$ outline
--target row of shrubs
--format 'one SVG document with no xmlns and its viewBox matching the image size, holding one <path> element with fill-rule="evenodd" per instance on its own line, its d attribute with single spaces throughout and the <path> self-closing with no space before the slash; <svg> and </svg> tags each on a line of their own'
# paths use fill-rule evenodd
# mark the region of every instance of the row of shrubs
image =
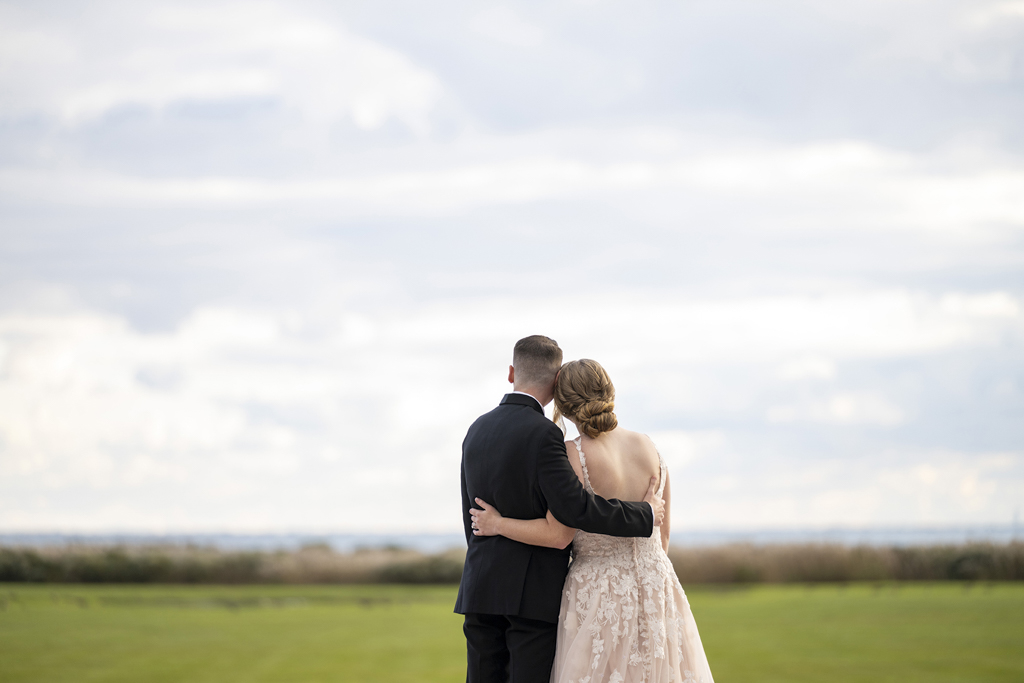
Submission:
<svg viewBox="0 0 1024 683">
<path fill-rule="evenodd" d="M 322 545 L 289 552 L 224 552 L 206 548 L 172 547 L 113 547 L 109 548 L 67 547 L 58 549 L 0 548 L 0 582 L 125 583 L 242 584 L 255 583 L 315 584 L 325 583 L 458 583 L 461 577 L 464 552 L 452 552 L 430 555 L 399 549 L 368 550 L 342 554 Z"/>
<path fill-rule="evenodd" d="M 224 552 L 206 548 L 180 547 L 121 547 L 105 548 L 71 547 L 46 549 L 0 548 L 0 581 L 15 582 L 123 583 L 204 583 L 208 584 L 257 583 L 457 583 L 461 577 L 464 552 L 455 550 L 430 556 L 403 549 L 381 549 L 342 554 L 322 545 L 289 552 Z M 1024 542 L 1002 545 L 984 543 L 953 546 L 887 547 L 852 547 L 819 544 L 758 546 L 741 544 L 707 548 L 676 548 L 669 555 L 682 584 L 827 582 L 903 580 L 1024 581 Z"/>
<path fill-rule="evenodd" d="M 976 543 L 969 544 L 904 547 L 843 546 L 826 544 L 772 545 L 760 546 L 737 544 L 717 547 L 670 549 L 669 555 L 682 584 L 725 583 L 786 583 L 872 581 L 938 581 L 947 580 L 970 581 L 1024 581 L 1024 542 L 1006 544 Z"/>
</svg>

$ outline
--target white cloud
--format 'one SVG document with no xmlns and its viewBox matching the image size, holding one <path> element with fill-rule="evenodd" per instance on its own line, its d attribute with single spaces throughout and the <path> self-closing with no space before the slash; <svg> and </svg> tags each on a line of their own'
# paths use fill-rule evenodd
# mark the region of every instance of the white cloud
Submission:
<svg viewBox="0 0 1024 683">
<path fill-rule="evenodd" d="M 878 3 L 875 9 L 879 11 L 875 20 L 886 36 L 868 54 L 867 62 L 877 68 L 900 69 L 908 64 L 932 66 L 943 75 L 959 81 L 980 83 L 991 82 L 1009 82 L 1022 75 L 1019 65 L 1020 46 L 1019 38 L 1024 29 L 1024 15 L 1021 3 L 998 0 L 973 0 L 966 2 L 935 3 L 928 8 L 929 15 L 926 21 L 917 14 L 921 7 L 915 3 Z M 864 8 L 840 8 L 836 9 L 849 19 L 854 12 L 862 16 Z M 899 26 L 901 30 L 893 30 L 892 26 Z"/>
<path fill-rule="evenodd" d="M 1021 316 L 1021 305 L 1017 300 L 1003 292 L 994 292 L 989 294 L 970 296 L 965 296 L 958 294 L 950 294 L 943 296 L 940 302 L 941 309 L 956 315 L 962 315 L 981 318 L 1016 318 Z"/>
<path fill-rule="evenodd" d="M 834 362 L 826 358 L 809 356 L 795 359 L 785 362 L 778 370 L 778 376 L 783 379 L 788 380 L 816 379 L 823 380 L 833 379 L 836 375 L 836 368 Z"/>
<path fill-rule="evenodd" d="M 982 317 L 949 311 L 933 298 L 899 290 L 838 294 L 816 297 L 771 297 L 734 300 L 622 304 L 624 323 L 651 331 L 645 347 L 678 361 L 695 362 L 744 358 L 749 361 L 773 361 L 794 355 L 823 353 L 835 359 L 899 357 L 971 345 L 985 346 L 998 343 L 1005 331 L 1020 335 L 1021 315 L 1005 317 L 1000 309 L 997 315 Z M 994 293 L 997 298 L 1015 300 L 1005 293 Z M 992 295 L 965 296 L 988 300 Z"/>
<path fill-rule="evenodd" d="M 725 436 L 722 432 L 714 430 L 699 430 L 695 431 L 679 430 L 653 431 L 649 435 L 670 470 L 681 469 L 694 462 L 706 458 L 710 458 L 721 452 L 726 440 Z"/>
<path fill-rule="evenodd" d="M 996 22 L 1015 19 L 1019 21 L 1024 21 L 1024 3 L 1017 0 L 999 1 L 975 7 L 968 16 L 966 24 L 982 28 L 986 28 Z"/>
<path fill-rule="evenodd" d="M 983 348 L 996 331 L 1019 333 L 1020 314 L 996 295 L 952 295 L 935 300 L 899 292 L 813 300 L 753 299 L 735 302 L 650 303 L 640 306 L 627 300 L 601 302 L 599 316 L 585 304 L 567 315 L 557 303 L 541 300 L 429 303 L 413 309 L 383 309 L 374 314 L 339 313 L 310 327 L 302 311 L 199 308 L 171 332 L 141 333 L 116 316 L 91 312 L 62 315 L 6 314 L 0 317 L 0 343 L 5 351 L 0 377 L 0 472 L 10 488 L 0 509 L 0 528 L 24 524 L 24 506 L 33 504 L 13 490 L 44 492 L 51 502 L 107 492 L 136 511 L 126 519 L 163 528 L 289 528 L 318 520 L 325 526 L 353 529 L 452 528 L 457 524 L 459 443 L 468 424 L 501 394 L 509 344 L 526 329 L 544 329 L 560 340 L 569 357 L 592 355 L 609 367 L 625 397 L 620 411 L 638 428 L 635 400 L 654 400 L 694 364 L 719 369 L 730 392 L 750 391 L 744 379 L 724 379 L 737 360 L 773 367 L 800 354 L 844 360 L 956 348 Z M 900 409 L 875 393 L 837 392 L 823 402 L 769 410 L 772 420 L 891 425 L 903 419 Z M 736 445 L 722 429 L 689 430 L 655 429 L 651 434 L 681 481 L 688 469 L 734 456 Z M 40 508 L 33 525 L 97 529 L 107 522 L 99 507 L 69 516 Z M 705 484 L 724 490 L 744 487 L 743 480 L 719 471 Z M 650 342 L 635 356 L 633 329 L 648 329 Z M 155 489 L 191 502 L 174 513 Z M 633 386 L 651 369 L 658 369 L 663 384 Z M 398 504 L 383 511 L 375 503 L 383 486 Z M 610 315 L 624 324 L 611 330 L 600 323 Z M 987 490 L 979 478 L 975 491 Z"/>
<path fill-rule="evenodd" d="M 515 11 L 505 6 L 491 6 L 479 12 L 470 22 L 470 28 L 485 38 L 498 41 L 515 47 L 528 49 L 540 46 L 544 39 L 544 29 L 524 21 Z"/>
<path fill-rule="evenodd" d="M 894 426 L 904 422 L 904 411 L 883 396 L 863 393 L 843 393 L 835 394 L 821 401 L 805 403 L 801 405 L 785 405 L 769 407 L 767 414 L 768 421 L 776 423 L 784 423 L 804 421 L 854 425 L 860 424 L 869 425 Z"/>
<path fill-rule="evenodd" d="M 844 460 L 826 457 L 797 463 L 776 456 L 750 460 L 747 472 L 728 477 L 730 485 L 726 490 L 705 478 L 695 480 L 673 473 L 674 527 L 692 529 L 810 528 L 890 526 L 895 525 L 954 526 L 1008 522 L 1024 487 L 1024 453 L 970 453 L 943 451 L 905 452 L 890 451 Z"/>
<path fill-rule="evenodd" d="M 932 518 L 954 519 L 973 516 L 991 507 L 996 501 L 1009 512 L 1011 502 L 1020 494 L 1020 469 L 1024 456 L 1019 453 L 988 453 L 966 458 L 964 454 L 939 452 L 920 463 L 902 467 L 885 467 L 877 474 L 879 485 L 900 496 L 916 518 L 924 520 Z"/>
<path fill-rule="evenodd" d="M 1024 311 L 1020 280 L 1024 185 L 1018 121 L 1021 13 L 1017 2 L 731 4 L 665 7 L 653 14 L 615 5 L 589 6 L 585 23 L 556 6 L 503 4 L 405 6 L 262 2 L 156 2 L 0 4 L 0 348 L 0 528 L 275 529 L 453 528 L 458 524 L 455 464 L 465 426 L 498 398 L 512 340 L 538 330 L 558 338 L 568 355 L 599 358 L 616 379 L 622 424 L 650 432 L 673 468 L 679 524 L 694 526 L 1004 519 L 1020 489 L 1017 415 Z"/>
<path fill-rule="evenodd" d="M 9 169 L 0 171 L 0 192 L 10 200 L 106 207 L 147 207 L 170 206 L 253 208 L 274 205 L 301 207 L 301 212 L 341 217 L 445 215 L 476 207 L 536 202 L 542 200 L 591 198 L 604 204 L 617 197 L 645 200 L 644 212 L 661 211 L 667 217 L 679 211 L 678 192 L 686 192 L 714 205 L 722 219 L 774 233 L 795 232 L 880 235 L 885 231 L 938 236 L 960 244 L 984 244 L 1014 239 L 1024 224 L 1024 172 L 1009 168 L 990 168 L 982 172 L 953 175 L 875 148 L 838 143 L 807 148 L 761 150 L 685 157 L 669 162 L 615 161 L 595 164 L 570 158 L 523 156 L 523 150 L 503 149 L 506 159 L 414 171 L 405 170 L 276 180 L 233 177 L 141 178 L 94 171 L 48 171 Z"/>
<path fill-rule="evenodd" d="M 121 107 L 138 106 L 158 111 L 176 102 L 225 101 L 240 98 L 273 100 L 300 113 L 307 122 L 329 122 L 345 116 L 361 128 L 374 130 L 393 118 L 418 131 L 426 130 L 430 112 L 443 91 L 437 77 L 395 50 L 352 34 L 341 25 L 307 13 L 293 3 L 264 2 L 210 5 L 205 3 L 165 6 L 133 3 L 89 8 L 82 16 L 50 17 L 4 7 L 1 24 L 0 109 L 5 117 L 45 114 L 73 124 L 98 117 Z"/>
</svg>

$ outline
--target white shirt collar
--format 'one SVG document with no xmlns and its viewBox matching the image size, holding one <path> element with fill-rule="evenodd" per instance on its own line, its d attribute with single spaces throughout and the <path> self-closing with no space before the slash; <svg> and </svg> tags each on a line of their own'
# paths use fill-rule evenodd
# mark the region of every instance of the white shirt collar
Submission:
<svg viewBox="0 0 1024 683">
<path fill-rule="evenodd" d="M 536 397 L 529 393 L 515 390 L 508 393 L 524 395 L 534 399 L 540 406 L 543 411 L 544 406 Z"/>
</svg>

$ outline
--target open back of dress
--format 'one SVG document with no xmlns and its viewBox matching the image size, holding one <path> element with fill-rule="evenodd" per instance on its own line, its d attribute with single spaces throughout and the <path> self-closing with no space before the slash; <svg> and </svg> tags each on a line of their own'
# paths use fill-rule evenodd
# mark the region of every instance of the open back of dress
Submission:
<svg viewBox="0 0 1024 683">
<path fill-rule="evenodd" d="M 660 529 L 656 527 L 649 538 L 619 538 L 578 531 L 573 542 L 573 559 L 564 589 L 560 614 L 558 642 L 551 678 L 551 683 L 714 683 L 687 598 L 660 541 Z M 586 489 L 593 493 L 581 440 L 574 440 L 578 450 Z M 659 496 L 664 491 L 666 467 L 659 453 L 660 473 Z"/>
</svg>

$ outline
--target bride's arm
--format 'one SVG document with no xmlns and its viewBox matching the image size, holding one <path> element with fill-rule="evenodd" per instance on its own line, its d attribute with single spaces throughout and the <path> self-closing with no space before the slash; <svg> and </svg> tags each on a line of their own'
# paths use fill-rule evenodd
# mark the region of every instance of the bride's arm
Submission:
<svg viewBox="0 0 1024 683">
<path fill-rule="evenodd" d="M 662 523 L 660 527 L 660 538 L 663 549 L 667 553 L 669 545 L 671 526 L 671 518 L 670 514 L 671 506 L 671 487 L 670 476 L 666 467 L 665 474 L 665 485 L 662 496 L 665 506 L 665 515 Z"/>
<path fill-rule="evenodd" d="M 474 535 L 481 536 L 501 535 L 513 540 L 531 545 L 553 548 L 564 549 L 572 542 L 576 530 L 562 524 L 548 511 L 545 518 L 525 520 L 504 517 L 492 506 L 477 497 L 474 502 L 483 509 L 471 508 L 470 513 L 473 519 Z"/>
</svg>

